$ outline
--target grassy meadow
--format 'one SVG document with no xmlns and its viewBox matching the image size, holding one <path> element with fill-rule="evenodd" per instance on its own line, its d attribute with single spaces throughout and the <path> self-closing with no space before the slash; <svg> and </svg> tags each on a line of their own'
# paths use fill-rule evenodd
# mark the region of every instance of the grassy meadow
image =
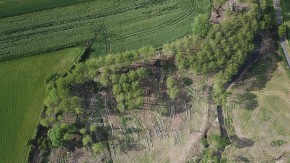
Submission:
<svg viewBox="0 0 290 163">
<path fill-rule="evenodd" d="M 242 160 L 252 162 L 271 162 L 281 156 L 280 161 L 283 162 L 289 162 L 290 158 L 290 130 L 289 126 L 290 120 L 290 99 L 289 101 L 290 93 L 290 76 L 289 69 L 287 69 L 286 63 L 278 61 L 274 62 L 272 57 L 265 57 L 250 69 L 250 76 L 254 76 L 254 78 L 247 78 L 243 81 L 249 85 L 243 84 L 245 87 L 251 87 L 252 84 L 255 88 L 250 92 L 254 95 L 248 97 L 247 101 L 254 100 L 258 103 L 245 104 L 241 101 L 232 103 L 228 105 L 227 114 L 230 119 L 226 119 L 229 125 L 235 127 L 230 133 L 231 136 L 236 136 L 235 142 L 226 149 L 225 154 L 229 162 L 233 161 Z M 234 88 L 233 94 L 239 93 L 243 92 L 243 88 L 240 87 L 235 90 Z"/>
<path fill-rule="evenodd" d="M 52 50 L 68 47 L 91 40 L 94 40 L 93 50 L 95 55 L 122 52 L 128 50 L 137 49 L 146 45 L 161 46 L 163 43 L 172 41 L 185 35 L 191 32 L 191 24 L 197 14 L 207 13 L 210 9 L 210 0 L 160 0 L 156 1 L 148 0 L 128 0 L 124 1 L 114 0 L 99 0 L 62 7 L 0 19 L 0 61 L 41 53 Z"/>
<path fill-rule="evenodd" d="M 1 132 L 0 137 L 0 163 L 15 163 L 26 162 L 29 150 L 25 143 L 32 138 L 36 128 L 39 119 L 43 109 L 43 98 L 45 94 L 45 78 L 52 73 L 63 73 L 72 65 L 78 55 L 81 53 L 82 49 L 77 47 L 78 48 L 71 48 L 46 54 L 0 63 L 0 104 L 1 102 L 0 111 L 1 118 L 0 123 Z"/>
</svg>

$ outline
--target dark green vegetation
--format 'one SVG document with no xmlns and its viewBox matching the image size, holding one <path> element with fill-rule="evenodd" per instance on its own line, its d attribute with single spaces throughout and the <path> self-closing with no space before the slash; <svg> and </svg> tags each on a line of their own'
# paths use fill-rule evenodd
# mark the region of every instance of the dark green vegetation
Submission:
<svg viewBox="0 0 290 163">
<path fill-rule="evenodd" d="M 178 95 L 178 90 L 179 92 L 177 85 L 177 81 L 172 77 L 168 77 L 166 81 L 167 91 L 168 94 L 170 98 L 174 100 Z"/>
<path fill-rule="evenodd" d="M 163 0 L 159 1 L 145 0 L 129 0 L 120 2 L 119 0 L 99 0 L 76 4 L 71 6 L 56 8 L 28 14 L 0 19 L 0 61 L 12 59 L 72 46 L 91 40 L 94 40 L 95 45 L 93 47 L 95 55 L 122 52 L 128 50 L 141 48 L 146 45 L 161 46 L 163 43 L 172 41 L 185 35 L 191 32 L 191 23 L 197 14 L 208 13 L 210 6 L 210 0 Z"/>
<path fill-rule="evenodd" d="M 289 42 L 290 33 L 290 29 L 289 31 L 290 27 L 290 1 L 285 0 L 281 0 L 281 3 L 283 19 L 284 22 L 287 26 L 287 36 Z"/>
<path fill-rule="evenodd" d="M 219 24 L 208 23 L 211 0 L 129 0 L 125 1 L 113 0 L 100 0 L 81 3 L 78 1 L 60 1 L 56 3 L 45 1 L 39 1 L 31 8 L 15 3 L 19 13 L 5 12 L 9 15 L 30 12 L 32 8 L 42 11 L 0 19 L 0 61 L 4 61 L 92 42 L 93 46 L 91 52 L 93 56 L 88 61 L 79 63 L 70 72 L 64 76 L 60 67 L 67 69 L 74 60 L 70 57 L 60 60 L 53 57 L 44 61 L 35 61 L 36 68 L 32 65 L 21 66 L 16 64 L 16 73 L 10 73 L 4 65 L 3 75 L 3 102 L 11 110 L 1 109 L 5 114 L 17 115 L 12 118 L 8 116 L 0 124 L 7 133 L 3 139 L 6 144 L 0 146 L 6 149 L 0 154 L 4 162 L 10 162 L 9 158 L 13 158 L 12 162 L 21 162 L 27 157 L 28 147 L 34 146 L 34 149 L 42 154 L 42 162 L 58 156 L 53 155 L 58 152 L 68 154 L 74 150 L 86 150 L 92 152 L 95 159 L 112 161 L 111 147 L 114 142 L 124 154 L 132 149 L 145 150 L 137 143 L 141 134 L 147 141 L 146 147 L 150 150 L 150 139 L 159 140 L 169 136 L 168 132 L 175 132 L 174 145 L 178 146 L 182 139 L 177 130 L 167 130 L 165 125 L 167 120 L 174 117 L 183 112 L 185 116 L 178 118 L 191 120 L 191 112 L 189 108 L 198 107 L 198 101 L 207 109 L 211 104 L 208 99 L 214 99 L 215 104 L 224 104 L 228 95 L 225 88 L 235 75 L 239 73 L 241 67 L 252 55 L 259 44 L 254 42 L 258 35 L 266 31 L 273 26 L 272 0 L 258 2 L 246 0 L 226 10 Z M 203 140 L 204 145 L 203 156 L 199 158 L 201 162 L 219 162 L 221 153 L 230 142 L 220 133 L 216 131 Z M 33 104 L 30 100 L 39 98 L 41 103 L 43 95 L 45 108 L 40 121 L 41 131 L 35 139 L 27 141 L 32 135 L 41 111 L 34 108 L 41 108 L 41 104 Z M 194 75 L 213 80 L 214 84 L 204 82 L 201 88 L 195 88 Z M 16 79 L 19 83 L 13 92 L 9 90 L 7 84 Z M 226 0 L 215 0 L 212 5 L 216 7 L 223 4 Z M 31 102 L 27 105 L 14 101 L 15 98 Z M 188 155 L 173 160 L 177 162 L 184 162 Z M 45 80 L 47 94 L 41 93 Z M 148 120 L 150 125 L 140 122 L 143 118 Z M 143 111 L 141 115 L 134 116 L 135 111 Z M 152 110 L 152 117 L 147 117 L 148 110 Z M 11 122 L 15 127 L 8 128 L 7 122 Z M 114 134 L 113 122 L 118 131 Z M 14 133 L 22 133 L 14 137 L 10 135 Z M 53 162 L 64 161 L 60 160 L 49 160 Z M 185 144 L 188 150 L 192 147 Z M 51 9 L 43 10 L 43 6 Z M 156 138 L 152 138 L 153 130 Z M 80 48 L 74 51 L 80 53 Z M 18 108 L 13 110 L 13 104 Z M 32 108 L 28 112 L 25 108 Z M 34 119 L 29 117 L 35 114 Z M 202 123 L 204 118 L 199 117 Z M 16 153 L 11 151 L 17 148 Z M 10 8 L 6 10 L 16 11 Z M 7 99 L 13 99 L 11 103 Z M 20 107 L 26 107 L 20 111 Z M 155 129 L 150 130 L 150 126 Z"/>
<path fill-rule="evenodd" d="M 78 3 L 90 1 L 91 0 L 0 0 L 0 18 L 5 17 L 13 16 L 36 11 L 58 7 L 75 4 L 76 3 Z"/>
<path fill-rule="evenodd" d="M 150 47 L 145 47 L 137 51 L 131 51 L 125 52 L 121 54 L 115 55 L 108 55 L 105 57 L 101 57 L 97 59 L 93 59 L 85 63 L 78 64 L 74 71 L 65 78 L 61 78 L 55 81 L 49 82 L 48 89 L 50 93 L 46 99 L 45 104 L 48 107 L 45 112 L 47 117 L 41 121 L 43 125 L 47 126 L 57 120 L 55 114 L 61 113 L 64 111 L 74 112 L 78 114 L 83 112 L 83 106 L 81 97 L 76 95 L 85 95 L 86 92 L 78 92 L 77 85 L 91 81 L 100 73 L 97 80 L 100 85 L 113 89 L 113 93 L 118 97 L 118 101 L 120 102 L 118 107 L 121 111 L 124 110 L 124 105 L 127 109 L 131 104 L 127 102 L 131 101 L 133 97 L 137 97 L 142 96 L 143 93 L 138 82 L 139 78 L 144 78 L 146 75 L 146 69 L 139 69 L 135 71 L 131 71 L 127 74 L 119 74 L 123 71 L 119 69 L 123 69 L 126 72 L 127 67 L 134 62 L 139 60 L 143 60 L 155 54 L 154 48 Z M 125 96 L 124 92 L 127 92 Z M 71 90 L 70 88 L 75 88 Z"/>
<path fill-rule="evenodd" d="M 271 144 L 272 146 L 279 147 L 283 145 L 287 144 L 287 141 L 283 140 L 273 140 Z"/>
<path fill-rule="evenodd" d="M 64 138 L 65 130 L 58 125 L 54 125 L 53 128 L 50 129 L 47 134 L 51 141 L 52 146 L 57 147 L 63 146 L 64 144 Z"/>
<path fill-rule="evenodd" d="M 216 78 L 217 80 L 214 86 L 214 98 L 216 103 L 219 104 L 223 103 L 226 97 L 225 95 L 224 84 L 231 80 L 233 76 L 237 74 L 241 65 L 250 57 L 256 47 L 256 46 L 253 40 L 258 35 L 258 31 L 270 27 L 274 24 L 274 20 L 271 14 L 273 10 L 270 7 L 272 6 L 271 1 L 262 1 L 259 7 L 265 14 L 261 16 L 256 13 L 258 6 L 253 5 L 251 8 L 245 8 L 241 13 L 236 16 L 232 16 L 223 21 L 221 24 L 212 26 L 205 38 L 203 38 L 205 31 L 202 31 L 204 23 L 197 23 L 194 27 L 194 31 L 198 30 L 203 34 L 198 37 L 193 37 L 187 40 L 182 40 L 178 43 L 180 47 L 175 47 L 177 67 L 182 68 L 189 68 L 194 70 L 198 73 L 207 74 L 216 74 Z M 203 20 L 196 19 L 196 21 L 200 22 Z M 170 47 L 170 45 L 167 45 L 166 50 Z M 199 24 L 202 27 L 198 27 Z M 230 13 L 234 14 L 235 12 Z"/>
<path fill-rule="evenodd" d="M 187 71 L 202 74 L 206 76 L 214 76 L 215 82 L 212 93 L 213 98 L 217 104 L 224 104 L 227 96 L 225 88 L 226 84 L 238 73 L 241 66 L 253 53 L 257 46 L 254 41 L 259 32 L 266 30 L 271 26 L 274 20 L 270 17 L 268 11 L 269 1 L 263 1 L 260 5 L 254 2 L 247 2 L 247 7 L 242 7 L 242 9 L 229 11 L 227 17 L 219 24 L 215 24 L 209 25 L 206 21 L 207 16 L 201 15 L 193 20 L 193 27 L 194 35 L 189 35 L 172 43 L 163 45 L 162 51 L 156 50 L 152 47 L 144 47 L 138 50 L 128 51 L 114 55 L 108 55 L 97 58 L 92 58 L 86 62 L 78 64 L 74 70 L 65 77 L 60 77 L 50 81 L 47 87 L 49 93 L 45 101 L 46 109 L 41 120 L 41 124 L 50 130 L 47 138 L 55 146 L 62 146 L 71 149 L 71 145 L 88 147 L 99 153 L 101 148 L 106 151 L 108 142 L 110 137 L 108 126 L 105 122 L 109 112 L 113 112 L 116 115 L 130 114 L 130 110 L 135 109 L 141 109 L 146 107 L 146 96 L 151 92 L 146 90 L 151 82 L 151 90 L 155 89 L 152 85 L 157 86 L 160 90 L 157 97 L 167 97 L 173 102 L 181 102 L 183 98 L 185 105 L 187 96 L 180 87 L 185 82 L 181 82 L 182 77 L 177 77 L 180 75 L 173 75 L 177 72 L 181 73 Z M 209 143 L 216 143 L 215 147 L 204 149 L 205 156 L 204 162 L 211 160 L 221 160 L 216 156 L 217 150 L 222 150 L 230 143 L 227 139 L 218 135 L 214 135 L 209 138 Z M 129 119 L 123 118 L 121 123 L 123 127 L 121 129 L 125 135 L 121 141 L 122 150 L 129 150 L 133 138 L 129 136 L 128 123 Z M 160 5 L 170 3 L 165 1 L 155 7 Z M 56 134 L 51 134 L 55 131 L 63 131 Z M 118 48 L 123 47 L 121 43 L 118 43 Z M 166 75 L 162 75 L 162 71 L 166 71 Z M 112 158 L 105 157 L 106 161 Z M 170 113 L 174 107 L 172 104 Z M 165 110 L 164 116 L 168 115 Z M 258 9 L 262 12 L 259 15 Z M 153 40 L 149 41 L 154 45 Z M 142 45 L 147 45 L 143 41 Z M 110 99 L 111 103 L 107 103 Z M 56 126 L 58 130 L 54 130 Z"/>
<path fill-rule="evenodd" d="M 71 48 L 68 49 L 42 55 L 24 58 L 23 59 L 10 61 L 4 63 L 0 63 L 0 104 L 1 102 L 0 111 L 1 118 L 0 123 L 1 132 L 0 137 L 0 162 L 25 162 L 27 158 L 30 149 L 27 143 L 34 135 L 36 127 L 43 109 L 43 99 L 46 95 L 45 92 L 46 78 L 52 73 L 57 73 L 62 74 L 66 72 L 75 61 L 76 57 L 81 53 L 82 49 L 80 48 Z"/>
<path fill-rule="evenodd" d="M 285 36 L 286 33 L 287 35 L 287 26 L 283 24 L 278 27 L 278 31 L 279 37 L 281 37 Z"/>
<path fill-rule="evenodd" d="M 205 37 L 207 34 L 209 30 L 210 26 L 210 22 L 208 21 L 209 19 L 208 15 L 204 14 L 204 15 L 199 14 L 199 16 L 198 14 L 194 20 L 194 23 L 192 24 L 193 28 L 193 34 L 198 36 L 201 37 Z"/>
<path fill-rule="evenodd" d="M 143 106 L 143 102 L 144 92 L 140 84 L 140 80 L 145 78 L 149 76 L 147 75 L 146 74 L 146 69 L 142 68 L 135 70 L 131 70 L 127 73 L 123 73 L 122 75 L 114 74 L 110 75 L 111 77 L 111 85 L 113 85 L 113 93 L 116 98 L 116 102 L 118 103 L 117 107 L 120 112 L 124 112 L 126 108 L 127 109 L 134 109 L 139 108 Z"/>
</svg>

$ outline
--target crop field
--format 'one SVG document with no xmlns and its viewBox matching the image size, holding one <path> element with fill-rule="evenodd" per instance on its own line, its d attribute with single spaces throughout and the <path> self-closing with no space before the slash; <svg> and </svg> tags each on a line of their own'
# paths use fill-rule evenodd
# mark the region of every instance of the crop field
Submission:
<svg viewBox="0 0 290 163">
<path fill-rule="evenodd" d="M 52 73 L 62 73 L 70 67 L 82 50 L 81 48 L 70 48 L 64 50 L 16 60 L 0 63 L 0 104 L 1 102 L 0 111 L 1 118 L 0 123 L 1 132 L 0 137 L 0 163 L 13 162 L 25 162 L 29 151 L 28 146 L 26 146 L 26 142 L 33 137 L 38 121 L 43 110 L 43 100 L 45 88 L 45 78 Z"/>
<path fill-rule="evenodd" d="M 252 109 L 250 109 L 237 103 L 230 105 L 229 109 L 232 119 L 231 121 L 235 131 L 232 135 L 237 137 L 236 143 L 230 146 L 226 150 L 226 155 L 229 160 L 227 161 L 247 160 L 251 162 L 270 162 L 274 161 L 289 162 L 290 158 L 290 128 L 289 130 L 290 116 L 289 110 L 290 108 L 290 78 L 289 71 L 282 62 L 275 63 L 270 67 L 266 62 L 260 65 L 263 66 L 254 67 L 254 72 L 257 76 L 257 78 L 264 79 L 265 73 L 268 79 L 264 86 L 257 90 L 252 92 L 256 97 L 257 105 Z M 271 70 L 265 67 L 265 66 L 274 68 Z M 242 88 L 236 91 L 242 91 Z M 271 57 L 266 59 L 271 60 Z M 266 74 L 264 69 L 266 69 Z"/>
<path fill-rule="evenodd" d="M 64 6 L 82 2 L 91 1 L 89 0 L 0 0 L 0 18 L 5 17 L 17 15 L 26 13 L 31 12 L 47 9 Z"/>
<path fill-rule="evenodd" d="M 137 49 L 146 45 L 161 46 L 163 43 L 172 41 L 185 35 L 191 32 L 191 24 L 196 15 L 206 13 L 210 10 L 210 0 L 160 0 L 156 1 L 150 0 L 128 0 L 124 1 L 114 0 L 99 0 L 62 7 L 11 17 L 0 19 L 0 61 L 30 55 L 41 53 L 52 50 L 68 47 L 91 40 L 94 40 L 93 50 L 95 55 L 121 52 L 126 50 Z"/>
</svg>

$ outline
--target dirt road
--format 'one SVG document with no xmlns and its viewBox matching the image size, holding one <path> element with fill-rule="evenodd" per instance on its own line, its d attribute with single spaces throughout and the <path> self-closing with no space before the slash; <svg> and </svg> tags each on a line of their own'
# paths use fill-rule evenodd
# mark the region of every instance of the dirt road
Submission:
<svg viewBox="0 0 290 163">
<path fill-rule="evenodd" d="M 197 133 L 193 133 L 191 137 L 183 148 L 183 152 L 184 151 L 182 155 L 178 158 L 179 159 L 173 162 L 179 163 L 183 163 L 187 161 L 187 160 L 190 156 L 192 147 L 193 147 L 195 143 L 196 143 L 200 140 L 204 133 L 207 127 L 208 121 L 208 115 L 206 112 L 203 116 L 201 125 L 200 126 L 199 131 L 201 132 Z"/>
</svg>

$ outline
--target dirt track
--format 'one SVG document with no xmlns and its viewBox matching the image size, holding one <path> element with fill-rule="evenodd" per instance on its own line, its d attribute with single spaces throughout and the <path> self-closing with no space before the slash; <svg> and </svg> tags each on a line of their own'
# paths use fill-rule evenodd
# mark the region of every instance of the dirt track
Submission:
<svg viewBox="0 0 290 163">
<path fill-rule="evenodd" d="M 179 152 L 183 154 L 175 160 L 172 162 L 179 163 L 183 163 L 187 161 L 190 155 L 192 150 L 191 150 L 195 143 L 196 143 L 200 140 L 204 133 L 207 127 L 208 121 L 208 114 L 203 114 L 202 121 L 202 122 L 199 129 L 200 132 L 196 133 L 192 133 L 192 134 L 185 146 L 183 148 L 183 152 Z M 206 110 L 208 110 L 207 108 Z"/>
</svg>

